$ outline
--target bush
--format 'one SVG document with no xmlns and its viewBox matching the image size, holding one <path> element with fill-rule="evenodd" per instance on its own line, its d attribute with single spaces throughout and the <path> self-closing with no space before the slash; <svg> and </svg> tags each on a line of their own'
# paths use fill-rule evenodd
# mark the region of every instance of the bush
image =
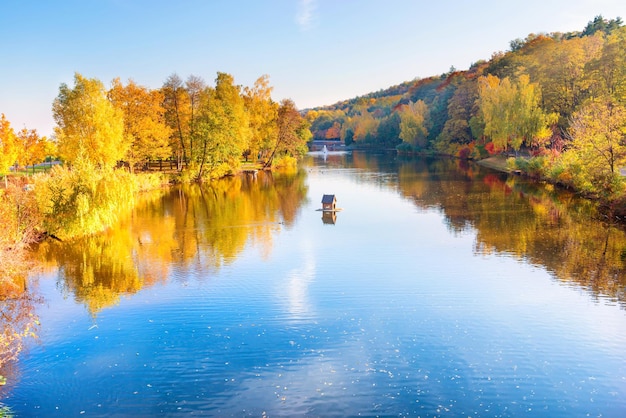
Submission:
<svg viewBox="0 0 626 418">
<path fill-rule="evenodd" d="M 39 209 L 43 217 L 43 227 L 45 231 L 59 237 L 68 238 L 97 233 L 116 223 L 122 214 L 126 213 L 133 207 L 135 195 L 139 190 L 139 182 L 135 176 L 122 169 L 97 169 L 90 162 L 83 160 L 78 160 L 71 169 L 59 166 L 54 167 L 49 175 L 35 176 L 35 192 Z"/>
<path fill-rule="evenodd" d="M 395 147 L 398 153 L 403 154 L 409 154 L 413 152 L 413 148 L 410 143 L 403 142 Z"/>
<path fill-rule="evenodd" d="M 297 159 L 294 157 L 287 155 L 282 155 L 274 159 L 274 163 L 273 167 L 277 169 L 291 169 L 297 167 Z"/>
</svg>

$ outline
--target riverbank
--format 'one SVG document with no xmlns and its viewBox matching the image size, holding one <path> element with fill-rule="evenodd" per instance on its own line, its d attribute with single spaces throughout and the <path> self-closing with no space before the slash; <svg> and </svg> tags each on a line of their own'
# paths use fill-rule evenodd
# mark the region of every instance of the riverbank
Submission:
<svg viewBox="0 0 626 418">
<path fill-rule="evenodd" d="M 499 171 L 506 172 L 511 172 L 511 169 L 507 165 L 507 157 L 503 155 L 498 155 L 490 157 L 480 160 L 478 160 L 477 163 L 478 164 L 485 167 Z"/>
</svg>

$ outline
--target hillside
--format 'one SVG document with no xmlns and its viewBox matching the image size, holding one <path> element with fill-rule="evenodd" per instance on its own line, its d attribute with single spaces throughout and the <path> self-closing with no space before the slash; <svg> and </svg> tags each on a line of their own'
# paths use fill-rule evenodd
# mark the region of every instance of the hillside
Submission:
<svg viewBox="0 0 626 418">
<path fill-rule="evenodd" d="M 424 150 L 442 148 L 434 146 L 441 141 L 462 145 L 482 139 L 478 132 L 472 134 L 469 121 L 474 117 L 481 117 L 477 104 L 478 96 L 478 78 L 490 75 L 503 79 L 513 79 L 524 73 L 529 75 L 530 79 L 544 94 L 542 106 L 546 111 L 557 112 L 559 116 L 558 129 L 564 129 L 576 106 L 591 94 L 590 84 L 603 84 L 602 76 L 595 67 L 612 57 L 606 56 L 621 46 L 622 53 L 616 52 L 613 65 L 617 67 L 623 59 L 624 43 L 624 30 L 621 18 L 608 20 L 598 16 L 581 31 L 564 33 L 530 34 L 524 39 L 510 40 L 510 50 L 503 52 L 495 52 L 489 61 L 478 61 L 465 71 L 452 70 L 448 73 L 404 82 L 388 88 L 307 111 L 314 139 L 339 138 L 347 144 L 369 147 L 382 147 L 401 144 L 399 114 L 406 105 L 422 100 L 427 106 L 428 114 L 424 121 L 427 133 L 417 148 Z M 624 71 L 622 66 L 620 78 L 614 82 L 623 83 Z M 568 91 L 560 91 L 562 85 L 571 85 Z M 562 66 L 567 66 L 569 71 L 558 71 Z M 611 91 L 611 86 L 602 86 Z"/>
</svg>

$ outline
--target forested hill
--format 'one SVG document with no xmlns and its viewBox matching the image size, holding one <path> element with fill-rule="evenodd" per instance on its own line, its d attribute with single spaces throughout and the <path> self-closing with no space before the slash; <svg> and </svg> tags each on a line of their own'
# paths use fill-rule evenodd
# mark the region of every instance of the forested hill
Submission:
<svg viewBox="0 0 626 418">
<path fill-rule="evenodd" d="M 581 32 L 529 34 L 525 39 L 512 40 L 508 51 L 495 53 L 488 61 L 478 61 L 465 71 L 456 71 L 453 67 L 448 73 L 404 82 L 390 88 L 307 111 L 314 139 L 336 139 L 353 146 L 375 148 L 397 148 L 402 151 L 430 151 L 479 158 L 494 152 L 510 149 L 528 148 L 536 151 L 548 149 L 560 152 L 572 137 L 572 117 L 589 112 L 588 105 L 602 97 L 624 105 L 626 85 L 626 30 L 620 17 L 608 20 L 598 15 Z"/>
</svg>

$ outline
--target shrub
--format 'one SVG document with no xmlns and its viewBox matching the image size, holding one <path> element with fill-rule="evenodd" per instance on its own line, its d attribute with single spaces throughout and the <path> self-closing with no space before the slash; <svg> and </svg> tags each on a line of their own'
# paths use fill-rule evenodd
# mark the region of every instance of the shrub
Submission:
<svg viewBox="0 0 626 418">
<path fill-rule="evenodd" d="M 78 160 L 71 169 L 58 166 L 53 168 L 48 176 L 35 176 L 35 191 L 39 209 L 43 217 L 43 227 L 45 231 L 59 237 L 68 238 L 97 233 L 116 223 L 120 216 L 132 208 L 135 196 L 139 189 L 139 183 L 135 176 L 122 169 L 96 169 L 94 165 L 85 160 Z"/>
<path fill-rule="evenodd" d="M 409 154 L 413 152 L 413 148 L 410 143 L 403 142 L 395 147 L 398 153 L 403 154 Z"/>
</svg>

